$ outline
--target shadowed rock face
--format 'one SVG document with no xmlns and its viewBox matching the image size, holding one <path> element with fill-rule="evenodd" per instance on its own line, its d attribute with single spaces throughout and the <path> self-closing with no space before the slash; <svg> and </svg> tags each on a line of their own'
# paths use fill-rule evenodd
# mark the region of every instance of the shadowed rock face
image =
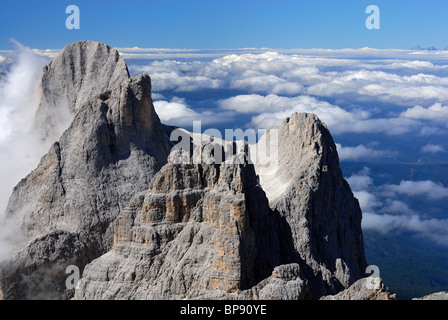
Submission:
<svg viewBox="0 0 448 320">
<path fill-rule="evenodd" d="M 272 209 L 285 219 L 293 239 L 294 248 L 298 255 L 306 264 L 305 272 L 315 295 L 325 295 L 345 288 L 364 275 L 366 266 L 361 226 L 362 215 L 358 202 L 354 197 L 348 184 L 343 178 L 335 145 L 328 129 L 314 114 L 295 113 L 289 118 L 285 119 L 278 129 L 278 169 L 273 172 L 262 165 L 257 165 L 261 186 L 267 191 Z M 319 274 L 317 282 L 313 282 L 315 273 Z M 269 130 L 265 138 L 270 136 Z"/>
<path fill-rule="evenodd" d="M 253 146 L 240 142 L 238 152 L 222 164 L 179 164 L 173 160 L 178 151 L 170 152 L 172 145 L 152 105 L 150 78 L 146 75 L 130 78 L 125 63 L 116 50 L 103 44 L 87 41 L 70 44 L 43 70 L 42 97 L 37 125 L 47 126 L 53 122 L 61 101 L 68 104 L 74 118 L 70 126 L 42 159 L 38 167 L 15 187 L 7 211 L 8 218 L 20 218 L 22 231 L 29 241 L 12 260 L 2 265 L 1 293 L 5 299 L 53 298 L 104 299 L 314 299 L 341 291 L 363 276 L 366 265 L 361 230 L 361 213 L 359 206 L 341 172 L 335 145 L 325 125 L 313 114 L 294 114 L 278 127 L 269 129 L 258 144 Z M 265 139 L 276 140 L 278 148 L 278 163 L 273 167 L 266 158 L 257 159 L 255 165 L 248 162 L 253 150 L 266 148 Z M 76 264 L 84 273 L 76 291 L 65 289 L 65 267 Z M 195 146 L 191 157 L 208 149 L 209 141 Z M 231 159 L 246 159 L 237 163 Z"/>
</svg>

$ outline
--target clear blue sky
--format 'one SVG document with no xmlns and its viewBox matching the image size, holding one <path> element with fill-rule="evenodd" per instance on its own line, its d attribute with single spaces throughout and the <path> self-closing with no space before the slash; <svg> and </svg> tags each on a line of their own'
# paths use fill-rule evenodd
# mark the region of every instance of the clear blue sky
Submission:
<svg viewBox="0 0 448 320">
<path fill-rule="evenodd" d="M 448 0 L 309 0 L 305 1 L 259 0 L 238 1 L 234 0 L 190 0 L 186 1 L 172 0 L 133 0 L 127 1 L 105 0 L 29 0 L 0 0 L 0 49 L 11 49 L 8 39 L 12 38 L 35 49 L 60 48 L 71 42 L 86 39 L 104 42 L 115 47 L 214 48 L 266 47 L 275 48 L 357 48 L 366 46 L 381 48 L 409 48 L 417 45 L 443 47 L 448 46 Z M 366 15 L 365 10 L 370 3 L 380 7 L 381 30 L 368 30 L 365 26 Z M 65 8 L 72 3 L 80 8 L 80 30 L 68 30 L 65 26 L 66 15 Z"/>
</svg>

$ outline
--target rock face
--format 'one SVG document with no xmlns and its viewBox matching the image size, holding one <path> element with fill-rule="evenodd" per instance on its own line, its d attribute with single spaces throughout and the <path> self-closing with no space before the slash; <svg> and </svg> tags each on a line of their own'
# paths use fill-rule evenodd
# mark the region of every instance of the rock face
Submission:
<svg viewBox="0 0 448 320">
<path fill-rule="evenodd" d="M 2 282 L 4 298 L 29 298 L 52 295 L 52 291 L 60 292 L 59 287 L 64 286 L 64 278 L 56 277 L 54 285 L 42 290 L 19 289 L 22 285 L 26 287 L 39 287 L 40 277 L 35 275 L 55 268 L 56 263 L 64 268 L 71 263 L 77 265 L 82 269 L 86 263 L 107 251 L 113 245 L 113 221 L 135 193 L 145 189 L 156 172 L 165 164 L 171 146 L 152 104 L 150 78 L 146 75 L 130 78 L 124 61 L 117 51 L 103 44 L 88 41 L 75 43 L 68 46 L 43 70 L 42 85 L 42 101 L 39 111 L 44 115 L 57 114 L 61 97 L 67 98 L 75 115 L 70 126 L 42 159 L 37 168 L 15 187 L 6 212 L 8 219 L 18 219 L 24 235 L 30 242 L 18 255 L 16 272 L 5 276 L 8 280 Z M 59 257 L 73 251 L 73 241 L 81 248 L 67 258 Z M 37 247 L 41 247 L 43 252 L 32 254 Z M 56 109 L 46 114 L 45 109 Z M 47 122 L 51 124 L 51 116 Z"/>
<path fill-rule="evenodd" d="M 295 113 L 289 118 L 285 119 L 279 127 L 268 130 L 259 143 L 262 147 L 270 145 L 263 140 L 278 135 L 278 167 L 266 166 L 264 161 L 260 161 L 256 167 L 260 177 L 260 183 L 269 198 L 271 208 L 284 219 L 289 227 L 295 250 L 300 258 L 306 265 L 304 271 L 313 288 L 313 292 L 318 296 L 336 292 L 347 287 L 365 274 L 366 263 L 364 253 L 361 225 L 362 214 L 358 202 L 354 197 L 347 182 L 343 179 L 335 144 L 326 126 L 315 115 L 303 113 L 299 114 Z M 317 272 L 318 282 L 312 281 Z"/>
<path fill-rule="evenodd" d="M 218 298 L 237 292 L 241 288 L 250 287 L 254 282 L 255 272 L 263 272 L 263 264 L 270 262 L 255 258 L 258 243 L 250 224 L 251 200 L 247 199 L 250 192 L 262 199 L 261 189 L 257 187 L 253 167 L 229 165 L 179 165 L 167 163 L 153 179 L 147 191 L 136 196 L 119 216 L 115 223 L 115 248 L 88 266 L 76 294 L 76 298 L 99 299 L 176 299 L 209 297 Z M 258 205 L 263 211 L 260 217 L 264 225 L 269 222 L 269 210 L 267 201 Z M 270 231 L 265 228 L 257 231 Z"/>
<path fill-rule="evenodd" d="M 440 292 L 438 292 L 431 294 L 418 298 L 414 298 L 411 300 L 448 300 L 448 292 L 444 291 Z"/>
<path fill-rule="evenodd" d="M 41 89 L 42 96 L 36 116 L 36 125 L 44 129 L 47 135 L 52 134 L 53 128 L 58 126 L 65 116 L 72 120 L 74 114 L 93 97 L 103 95 L 104 101 L 112 93 L 112 89 L 118 89 L 127 86 L 129 74 L 126 64 L 117 51 L 104 44 L 90 41 L 71 43 L 63 49 L 43 70 Z"/>
<path fill-rule="evenodd" d="M 336 148 L 328 131 L 315 115 L 307 114 L 294 114 L 277 128 L 272 128 L 265 135 L 273 140 L 275 129 L 278 134 L 278 164 L 272 158 L 268 167 L 266 160 L 260 165 L 250 165 L 243 146 L 240 152 L 219 165 L 191 165 L 167 163 L 155 177 L 146 193 L 140 194 L 116 220 L 115 231 L 115 245 L 112 251 L 89 264 L 74 298 L 83 299 L 138 299 L 231 298 L 238 299 L 261 298 L 314 298 L 338 292 L 346 288 L 362 276 L 366 267 L 360 226 L 361 211 L 340 171 Z M 263 190 L 272 190 L 272 184 L 284 190 L 270 202 Z M 211 150 L 206 143 L 195 149 L 193 156 L 201 150 Z M 243 163 L 235 165 L 236 159 L 246 159 Z M 275 179 L 288 180 L 284 183 L 271 182 Z M 270 145 L 260 140 L 260 147 Z M 254 155 L 256 147 L 251 149 Z M 259 183 L 257 173 L 261 176 Z"/>
<path fill-rule="evenodd" d="M 37 124 L 47 126 L 55 121 L 54 115 L 63 102 L 68 104 L 74 118 L 70 126 L 42 159 L 37 169 L 19 183 L 14 190 L 7 210 L 8 218 L 18 217 L 28 242 L 11 261 L 3 265 L 0 277 L 1 293 L 4 299 L 57 298 L 102 299 L 315 299 L 340 292 L 364 276 L 366 265 L 362 237 L 360 208 L 341 172 L 335 145 L 327 128 L 315 115 L 295 113 L 278 127 L 269 129 L 256 145 L 239 142 L 226 142 L 223 148 L 237 146 L 220 164 L 214 148 L 218 140 L 208 139 L 195 144 L 193 134 L 183 131 L 193 141 L 191 150 L 178 150 L 168 138 L 169 130 L 161 124 L 152 104 L 150 78 L 146 75 L 130 78 L 124 61 L 115 50 L 103 44 L 92 42 L 79 42 L 67 46 L 44 70 L 42 81 L 42 100 Z M 83 273 L 75 291 L 65 288 L 65 267 L 76 264 Z"/>
<path fill-rule="evenodd" d="M 395 294 L 390 293 L 388 289 L 384 287 L 384 284 L 381 278 L 375 277 L 377 278 L 366 277 L 368 278 L 363 278 L 357 281 L 352 285 L 348 288 L 342 291 L 335 295 L 331 295 L 322 297 L 321 300 L 398 300 Z"/>
</svg>

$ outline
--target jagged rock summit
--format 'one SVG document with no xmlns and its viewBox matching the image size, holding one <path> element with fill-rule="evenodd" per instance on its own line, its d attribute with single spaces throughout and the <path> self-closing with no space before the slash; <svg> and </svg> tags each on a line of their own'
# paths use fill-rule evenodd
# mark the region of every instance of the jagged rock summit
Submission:
<svg viewBox="0 0 448 320">
<path fill-rule="evenodd" d="M 7 209 L 8 219 L 18 219 L 27 241 L 10 261 L 1 265 L 0 294 L 4 299 L 65 298 L 86 299 L 315 299 L 339 293 L 363 277 L 366 266 L 361 229 L 361 210 L 341 172 L 335 144 L 325 124 L 312 114 L 294 114 L 277 127 L 269 129 L 255 146 L 244 141 L 223 143 L 222 148 L 232 147 L 233 152 L 221 162 L 194 161 L 198 158 L 216 160 L 216 140 L 204 139 L 196 143 L 193 134 L 183 130 L 185 137 L 193 141 L 188 152 L 174 148 L 169 136 L 173 129 L 162 125 L 152 105 L 150 77 L 146 75 L 130 77 L 125 62 L 116 50 L 100 43 L 84 41 L 68 45 L 43 71 L 41 104 L 38 111 L 37 124 L 45 127 L 57 120 L 58 111 L 64 103 L 74 115 L 71 124 L 43 158 L 37 168 L 15 187 Z M 82 277 L 76 290 L 65 288 L 66 268 L 70 264 L 80 268 Z M 265 155 L 267 150 L 271 156 L 275 153 L 275 161 Z"/>
<path fill-rule="evenodd" d="M 67 265 L 77 265 L 82 270 L 86 264 L 112 247 L 113 235 L 113 223 L 121 209 L 126 206 L 133 194 L 146 188 L 156 172 L 166 163 L 171 144 L 157 115 L 152 104 L 150 79 L 146 74 L 130 78 L 125 62 L 116 50 L 104 44 L 88 41 L 69 44 L 48 66 L 44 67 L 41 85 L 42 97 L 38 113 L 38 124 L 51 125 L 54 116 L 63 108 L 58 102 L 69 103 L 73 114 L 73 119 L 69 127 L 41 160 L 37 168 L 19 183 L 14 189 L 6 211 L 7 219 L 16 219 L 28 242 L 8 267 L 2 286 L 3 296 L 9 298 L 46 298 L 70 296 L 65 290 L 64 278 Z M 42 278 L 51 283 L 41 286 Z"/>
</svg>

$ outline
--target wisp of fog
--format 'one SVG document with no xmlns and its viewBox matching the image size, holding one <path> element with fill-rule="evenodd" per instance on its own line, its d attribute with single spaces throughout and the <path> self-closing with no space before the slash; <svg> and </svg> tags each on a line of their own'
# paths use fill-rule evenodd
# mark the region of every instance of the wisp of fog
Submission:
<svg viewBox="0 0 448 320">
<path fill-rule="evenodd" d="M 44 138 L 35 125 L 35 115 L 38 108 L 41 94 L 40 89 L 40 81 L 42 74 L 42 67 L 49 62 L 48 59 L 37 55 L 29 48 L 12 39 L 15 49 L 15 59 L 6 76 L 0 79 L 0 201 L 0 261 L 9 257 L 15 248 L 14 244 L 16 244 L 21 240 L 18 224 L 20 217 L 6 219 L 5 214 L 9 198 L 15 185 L 38 165 L 40 158 L 48 151 L 54 137 Z"/>
</svg>

